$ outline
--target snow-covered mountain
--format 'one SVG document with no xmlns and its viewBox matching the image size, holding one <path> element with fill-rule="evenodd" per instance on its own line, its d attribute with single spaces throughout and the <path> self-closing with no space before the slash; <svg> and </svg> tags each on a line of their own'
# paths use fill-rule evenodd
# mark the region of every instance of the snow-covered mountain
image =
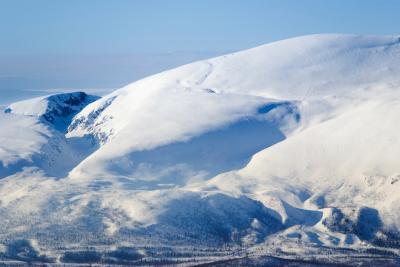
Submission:
<svg viewBox="0 0 400 267">
<path fill-rule="evenodd" d="M 14 103 L 7 107 L 4 111 L 6 113 L 10 113 L 37 117 L 51 124 L 58 130 L 63 131 L 68 127 L 74 115 L 81 111 L 85 106 L 100 98 L 97 96 L 88 95 L 83 92 L 74 92 L 72 93 L 58 94 L 26 100 Z"/>
<path fill-rule="evenodd" d="M 99 99 L 80 93 L 58 95 L 11 104 L 0 117 L 0 160 L 2 164 L 0 186 L 0 238 L 4 248 L 0 257 L 24 260 L 29 259 L 70 262 L 125 262 L 171 259 L 187 263 L 195 257 L 204 261 L 251 254 L 324 259 L 324 254 L 330 254 L 337 262 L 350 255 L 382 257 L 391 262 L 400 255 L 400 197 L 396 193 L 400 188 L 400 146 L 397 119 L 400 115 L 400 38 L 346 35 L 313 35 L 280 41 L 244 51 L 190 64 L 137 81 Z"/>
<path fill-rule="evenodd" d="M 88 95 L 82 92 L 65 94 L 59 94 L 31 99 L 14 103 L 10 105 L 0 112 L 0 178 L 2 178 L 20 171 L 27 166 L 38 167 L 45 171 L 49 175 L 61 177 L 67 175 L 71 167 L 79 163 L 82 159 L 90 150 L 90 146 L 84 146 L 81 141 L 65 138 L 65 133 L 74 115 L 81 111 L 86 105 L 100 98 L 99 97 Z"/>
</svg>

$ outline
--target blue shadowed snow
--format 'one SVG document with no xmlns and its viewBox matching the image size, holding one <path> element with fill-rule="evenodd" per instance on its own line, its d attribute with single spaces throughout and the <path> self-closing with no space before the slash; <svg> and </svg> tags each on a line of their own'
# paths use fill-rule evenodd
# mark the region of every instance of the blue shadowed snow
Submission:
<svg viewBox="0 0 400 267">
<path fill-rule="evenodd" d="M 124 183 L 129 182 L 129 186 L 154 186 L 162 180 L 162 184 L 184 184 L 187 180 L 196 176 L 201 175 L 198 178 L 206 179 L 227 171 L 241 168 L 248 163 L 252 155 L 263 149 L 279 142 L 285 139 L 285 135 L 280 131 L 276 125 L 266 120 L 249 119 L 240 121 L 221 129 L 203 134 L 186 142 L 181 142 L 159 147 L 151 150 L 142 151 L 131 153 L 128 157 L 117 159 L 111 163 L 112 168 L 110 171 L 116 174 L 129 176 L 134 178 L 134 180 L 123 179 Z M 149 176 L 154 177 L 148 180 Z"/>
</svg>

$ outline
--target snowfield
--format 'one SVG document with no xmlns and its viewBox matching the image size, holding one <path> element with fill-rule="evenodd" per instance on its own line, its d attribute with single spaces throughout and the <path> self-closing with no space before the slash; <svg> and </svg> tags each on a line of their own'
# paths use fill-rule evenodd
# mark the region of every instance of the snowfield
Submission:
<svg viewBox="0 0 400 267">
<path fill-rule="evenodd" d="M 309 262 L 400 265 L 400 141 L 398 137 L 400 112 L 400 37 L 384 37 L 345 35 L 310 35 L 276 42 L 244 51 L 190 64 L 142 79 L 101 98 L 79 92 L 41 97 L 11 104 L 0 112 L 0 260 L 7 263 L 32 262 L 86 263 L 154 265 L 177 264 L 188 266 L 210 262 L 223 266 L 231 264 L 253 265 Z"/>
</svg>

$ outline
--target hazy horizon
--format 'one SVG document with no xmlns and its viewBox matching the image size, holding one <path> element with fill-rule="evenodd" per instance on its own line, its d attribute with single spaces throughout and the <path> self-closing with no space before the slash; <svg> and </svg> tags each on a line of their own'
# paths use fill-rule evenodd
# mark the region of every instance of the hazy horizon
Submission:
<svg viewBox="0 0 400 267">
<path fill-rule="evenodd" d="M 383 35 L 397 34 L 400 20 L 396 11 L 400 9 L 400 2 L 393 0 L 383 2 L 375 0 L 327 1 L 318 0 L 292 1 L 294 0 L 246 1 L 211 0 L 186 2 L 177 0 L 167 1 L 87 1 L 76 1 L 56 2 L 49 0 L 28 1 L 18 0 L 10 1 L 4 0 L 0 10 L 0 104 L 45 94 L 49 91 L 110 91 L 152 74 L 198 60 L 253 47 L 274 41 L 304 35 L 322 33 L 341 33 Z"/>
</svg>

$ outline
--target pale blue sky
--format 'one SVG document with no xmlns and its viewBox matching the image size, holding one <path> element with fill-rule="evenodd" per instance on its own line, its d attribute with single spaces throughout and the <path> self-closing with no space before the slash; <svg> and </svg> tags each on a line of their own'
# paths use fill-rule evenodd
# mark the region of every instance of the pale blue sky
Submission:
<svg viewBox="0 0 400 267">
<path fill-rule="evenodd" d="M 394 0 L 138 0 L 0 0 L 0 103 L 8 102 L 12 100 L 44 92 L 31 92 L 61 88 L 83 89 L 88 88 L 106 89 L 119 87 L 127 83 L 156 72 L 196 60 L 251 47 L 277 40 L 301 35 L 317 33 L 346 33 L 382 35 L 387 34 L 399 34 L 400 16 L 400 0 Z"/>
</svg>

